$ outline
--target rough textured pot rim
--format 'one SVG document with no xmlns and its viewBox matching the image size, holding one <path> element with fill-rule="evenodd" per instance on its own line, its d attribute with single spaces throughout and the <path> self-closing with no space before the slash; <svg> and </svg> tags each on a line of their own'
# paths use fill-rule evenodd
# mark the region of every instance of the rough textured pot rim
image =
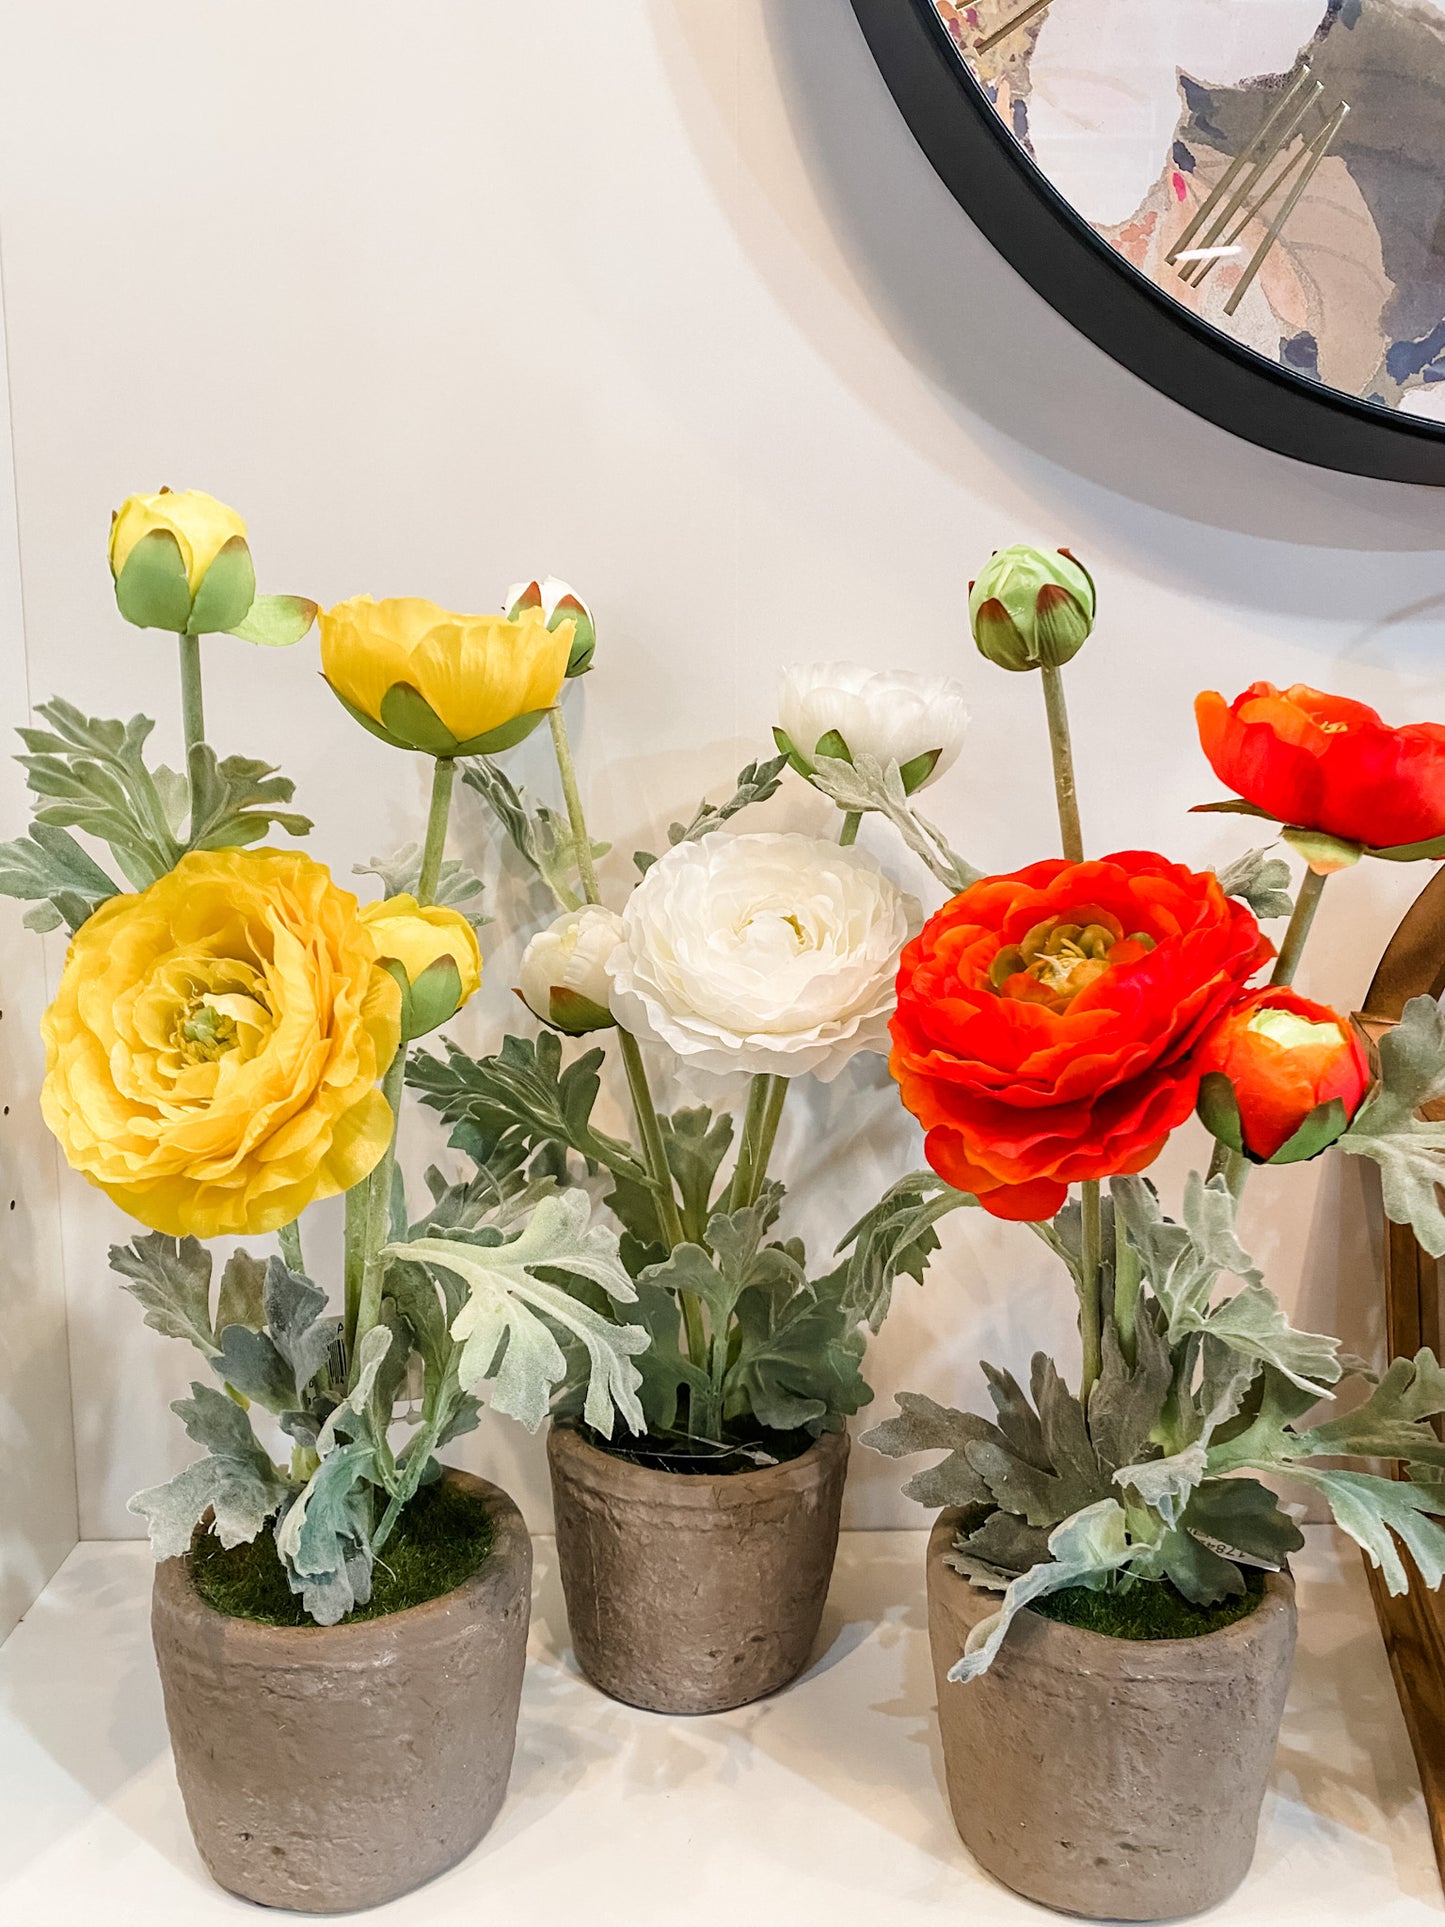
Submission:
<svg viewBox="0 0 1445 1927">
<path fill-rule="evenodd" d="M 754 1504 L 760 1488 L 788 1482 L 788 1476 L 802 1473 L 805 1483 L 812 1483 L 835 1458 L 848 1455 L 851 1443 L 846 1429 L 820 1435 L 805 1451 L 792 1458 L 744 1472 L 677 1473 L 644 1466 L 591 1444 L 574 1424 L 554 1423 L 549 1429 L 548 1451 L 567 1455 L 573 1477 L 597 1477 L 605 1465 L 609 1490 L 615 1494 L 620 1487 L 628 1496 L 662 1498 L 687 1506 L 715 1508 L 720 1503 Z"/>
<path fill-rule="evenodd" d="M 1174 1655 L 1196 1659 L 1203 1648 L 1222 1662 L 1220 1671 L 1234 1671 L 1233 1652 L 1256 1642 L 1262 1628 L 1273 1615 L 1295 1611 L 1295 1585 L 1287 1564 L 1283 1570 L 1265 1573 L 1265 1586 L 1254 1609 L 1240 1618 L 1210 1632 L 1178 1638 L 1134 1639 L 1056 1621 L 1025 1606 L 1010 1633 L 1011 1639 L 1024 1620 L 1047 1631 L 1035 1637 L 1048 1637 L 1054 1657 L 1071 1669 L 1096 1671 L 1106 1649 L 1112 1654 L 1108 1664 L 1139 1677 L 1168 1677 Z M 952 1580 L 978 1594 L 1001 1601 L 1002 1594 L 980 1587 L 946 1561 L 961 1514 L 951 1509 L 940 1514 L 930 1536 L 928 1554 Z M 1131 1669 L 1120 1664 L 1126 1654 L 1137 1661 Z"/>
<path fill-rule="evenodd" d="M 480 1565 L 454 1588 L 416 1605 L 349 1624 L 278 1626 L 221 1611 L 204 1598 L 195 1585 L 190 1553 L 158 1563 L 155 1573 L 155 1589 L 164 1592 L 167 1609 L 177 1616 L 200 1622 L 217 1622 L 227 1629 L 227 1638 L 273 1647 L 284 1642 L 298 1647 L 324 1638 L 339 1656 L 347 1644 L 360 1645 L 374 1642 L 378 1629 L 394 1627 L 424 1628 L 430 1620 L 446 1615 L 461 1595 L 481 1596 L 512 1570 L 521 1547 L 530 1547 L 530 1536 L 516 1502 L 500 1486 L 458 1468 L 444 1467 L 442 1477 L 489 1506 L 494 1540 Z"/>
</svg>

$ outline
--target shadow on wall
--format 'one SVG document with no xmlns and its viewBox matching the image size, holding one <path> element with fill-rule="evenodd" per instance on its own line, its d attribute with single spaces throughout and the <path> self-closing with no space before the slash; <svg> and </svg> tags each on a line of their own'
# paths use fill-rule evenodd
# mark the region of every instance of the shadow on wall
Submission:
<svg viewBox="0 0 1445 1927">
<path fill-rule="evenodd" d="M 751 260 L 802 332 L 853 391 L 948 473 L 999 469 L 998 517 L 1066 522 L 1079 543 L 1120 539 L 1119 496 L 1131 504 L 1126 539 L 1139 567 L 1210 595 L 1233 593 L 1265 607 L 1370 621 L 1399 599 L 1399 557 L 1445 546 L 1445 492 L 1334 474 L 1261 451 L 1198 419 L 1115 364 L 1051 310 L 997 255 L 934 174 L 891 99 L 845 0 L 760 0 L 756 10 L 717 10 L 709 0 L 651 0 L 659 47 L 676 83 L 682 117 Z M 879 326 L 927 390 L 922 397 L 878 346 Z M 1241 554 L 1239 535 L 1279 547 Z"/>
</svg>

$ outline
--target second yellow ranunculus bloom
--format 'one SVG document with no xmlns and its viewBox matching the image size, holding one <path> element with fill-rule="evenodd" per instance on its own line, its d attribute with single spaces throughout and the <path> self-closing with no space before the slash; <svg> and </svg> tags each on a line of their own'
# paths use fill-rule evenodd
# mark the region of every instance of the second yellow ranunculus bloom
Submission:
<svg viewBox="0 0 1445 1927">
<path fill-rule="evenodd" d="M 322 672 L 330 687 L 357 720 L 386 742 L 435 756 L 491 754 L 511 746 L 530 732 L 556 700 L 566 673 L 575 630 L 570 620 L 549 629 L 541 608 L 522 609 L 514 621 L 500 615 L 475 616 L 452 613 L 425 599 L 358 597 L 337 605 L 320 616 Z"/>
</svg>

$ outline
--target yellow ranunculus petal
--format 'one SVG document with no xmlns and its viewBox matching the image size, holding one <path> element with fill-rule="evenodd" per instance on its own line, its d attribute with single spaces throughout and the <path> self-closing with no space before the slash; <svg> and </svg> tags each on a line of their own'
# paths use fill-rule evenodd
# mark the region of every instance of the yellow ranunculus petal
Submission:
<svg viewBox="0 0 1445 1927">
<path fill-rule="evenodd" d="M 336 887 L 325 868 L 299 852 L 225 850 L 191 853 L 146 892 L 111 899 L 80 929 L 70 947 L 57 995 L 42 1023 L 48 1061 L 41 1110 L 71 1164 L 144 1224 L 173 1235 L 259 1234 L 288 1223 L 311 1201 L 350 1187 L 378 1163 L 390 1139 L 391 1113 L 376 1085 L 399 1045 L 401 992 L 384 969 L 352 895 Z"/>
<path fill-rule="evenodd" d="M 334 690 L 378 724 L 386 691 L 399 682 L 415 687 L 458 741 L 465 741 L 555 703 L 564 679 L 575 628 L 569 621 L 549 632 L 540 609 L 524 609 L 515 622 L 500 616 L 457 615 L 421 598 L 374 599 L 365 595 L 337 605 L 320 616 L 322 670 Z"/>
<path fill-rule="evenodd" d="M 481 978 L 481 959 L 477 939 L 471 924 L 459 912 L 440 905 L 420 907 L 412 894 L 404 893 L 363 907 L 360 918 L 373 937 L 379 958 L 400 962 L 413 986 L 424 970 L 439 958 L 449 955 L 456 964 L 462 985 L 458 1008 L 478 990 Z"/>
<path fill-rule="evenodd" d="M 192 596 L 224 544 L 235 536 L 246 538 L 246 523 L 235 511 L 204 491 L 164 491 L 151 495 L 132 495 L 121 505 L 112 522 L 109 551 L 112 574 L 118 577 L 132 549 L 143 536 L 157 529 L 171 531 L 179 545 Z"/>
</svg>

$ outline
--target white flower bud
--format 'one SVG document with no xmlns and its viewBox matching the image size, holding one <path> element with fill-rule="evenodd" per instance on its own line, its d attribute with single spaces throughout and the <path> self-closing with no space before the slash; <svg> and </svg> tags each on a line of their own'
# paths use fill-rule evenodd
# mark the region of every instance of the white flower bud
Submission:
<svg viewBox="0 0 1445 1927">
<path fill-rule="evenodd" d="M 537 1017 L 566 1033 L 579 1034 L 610 1026 L 608 960 L 622 935 L 622 921 L 614 911 L 591 905 L 563 913 L 546 929 L 536 934 L 527 945 L 519 969 L 519 993 Z"/>
</svg>

